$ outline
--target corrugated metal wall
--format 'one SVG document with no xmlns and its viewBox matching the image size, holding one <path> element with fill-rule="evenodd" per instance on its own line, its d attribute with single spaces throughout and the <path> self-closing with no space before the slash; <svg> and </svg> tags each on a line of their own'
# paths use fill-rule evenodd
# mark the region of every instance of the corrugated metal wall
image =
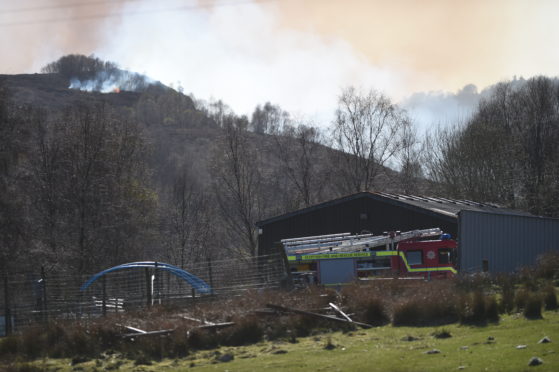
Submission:
<svg viewBox="0 0 559 372">
<path fill-rule="evenodd" d="M 488 260 L 489 272 L 510 272 L 520 267 L 534 264 L 538 255 L 550 251 L 559 252 L 559 219 L 498 214 L 463 210 L 459 214 L 459 231 L 460 267 L 461 271 L 481 271 L 483 259 Z"/>
</svg>

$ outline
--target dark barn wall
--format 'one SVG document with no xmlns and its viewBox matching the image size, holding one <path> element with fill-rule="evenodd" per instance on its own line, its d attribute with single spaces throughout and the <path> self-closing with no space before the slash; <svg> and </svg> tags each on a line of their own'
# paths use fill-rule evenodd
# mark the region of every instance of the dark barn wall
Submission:
<svg viewBox="0 0 559 372">
<path fill-rule="evenodd" d="M 272 245 L 282 239 L 298 237 L 349 232 L 353 234 L 361 233 L 365 230 L 375 234 L 381 234 L 385 231 L 407 231 L 417 229 L 438 227 L 456 237 L 457 229 L 457 219 L 453 217 L 440 215 L 423 209 L 404 205 L 400 205 L 396 202 L 388 200 L 378 200 L 368 196 L 362 196 L 317 208 L 310 207 L 308 211 L 303 211 L 282 219 L 274 220 L 260 226 L 262 232 L 259 236 L 259 254 L 269 254 L 274 252 Z"/>
</svg>

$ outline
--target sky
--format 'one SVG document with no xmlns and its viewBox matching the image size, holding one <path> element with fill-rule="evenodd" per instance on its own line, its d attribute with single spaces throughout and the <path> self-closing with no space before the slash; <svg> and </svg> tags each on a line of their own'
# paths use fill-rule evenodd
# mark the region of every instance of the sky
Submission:
<svg viewBox="0 0 559 372">
<path fill-rule="evenodd" d="M 484 89 L 502 80 L 540 75 L 556 76 L 559 63 L 559 1 L 496 0 L 240 0 L 69 0 L 0 0 L 0 74 L 37 73 L 43 66 L 69 53 L 92 54 L 175 87 L 179 86 L 199 99 L 225 101 L 237 114 L 250 114 L 257 105 L 269 101 L 298 116 L 323 126 L 331 122 L 342 88 L 352 85 L 363 90 L 375 89 L 383 92 L 407 110 L 415 121 L 423 128 L 465 119 L 475 107 Z"/>
</svg>

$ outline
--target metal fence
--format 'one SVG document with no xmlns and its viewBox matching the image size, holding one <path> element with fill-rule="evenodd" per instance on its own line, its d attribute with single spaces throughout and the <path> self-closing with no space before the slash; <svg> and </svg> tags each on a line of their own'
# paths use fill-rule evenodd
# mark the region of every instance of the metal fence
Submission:
<svg viewBox="0 0 559 372">
<path fill-rule="evenodd" d="M 217 296 L 231 296 L 240 294 L 245 291 L 279 287 L 285 278 L 286 269 L 281 255 L 269 255 L 244 259 L 234 259 L 200 262 L 188 266 L 184 269 L 205 281 L 211 288 L 211 294 L 198 294 L 188 283 L 166 271 L 146 268 L 117 271 L 106 274 L 83 291 L 79 289 L 93 274 L 74 275 L 65 273 L 48 273 L 40 272 L 22 273 L 9 273 L 4 275 L 0 298 L 0 336 L 37 322 L 45 322 L 51 319 L 77 319 L 87 317 L 99 317 L 111 312 L 120 312 L 158 304 L 186 305 L 193 302 Z"/>
</svg>

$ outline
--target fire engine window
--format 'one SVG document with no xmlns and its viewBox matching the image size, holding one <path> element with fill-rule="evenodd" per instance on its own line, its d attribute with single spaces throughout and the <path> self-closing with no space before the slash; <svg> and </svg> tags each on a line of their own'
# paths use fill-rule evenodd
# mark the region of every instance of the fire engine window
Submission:
<svg viewBox="0 0 559 372">
<path fill-rule="evenodd" d="M 446 249 L 442 248 L 444 249 L 439 249 L 439 263 L 442 264 L 447 264 L 451 262 L 451 251 L 450 249 Z"/>
<path fill-rule="evenodd" d="M 410 251 L 406 252 L 406 258 L 408 262 L 409 265 L 416 265 L 421 264 L 423 263 L 422 256 L 422 251 L 418 250 L 419 251 Z"/>
</svg>

